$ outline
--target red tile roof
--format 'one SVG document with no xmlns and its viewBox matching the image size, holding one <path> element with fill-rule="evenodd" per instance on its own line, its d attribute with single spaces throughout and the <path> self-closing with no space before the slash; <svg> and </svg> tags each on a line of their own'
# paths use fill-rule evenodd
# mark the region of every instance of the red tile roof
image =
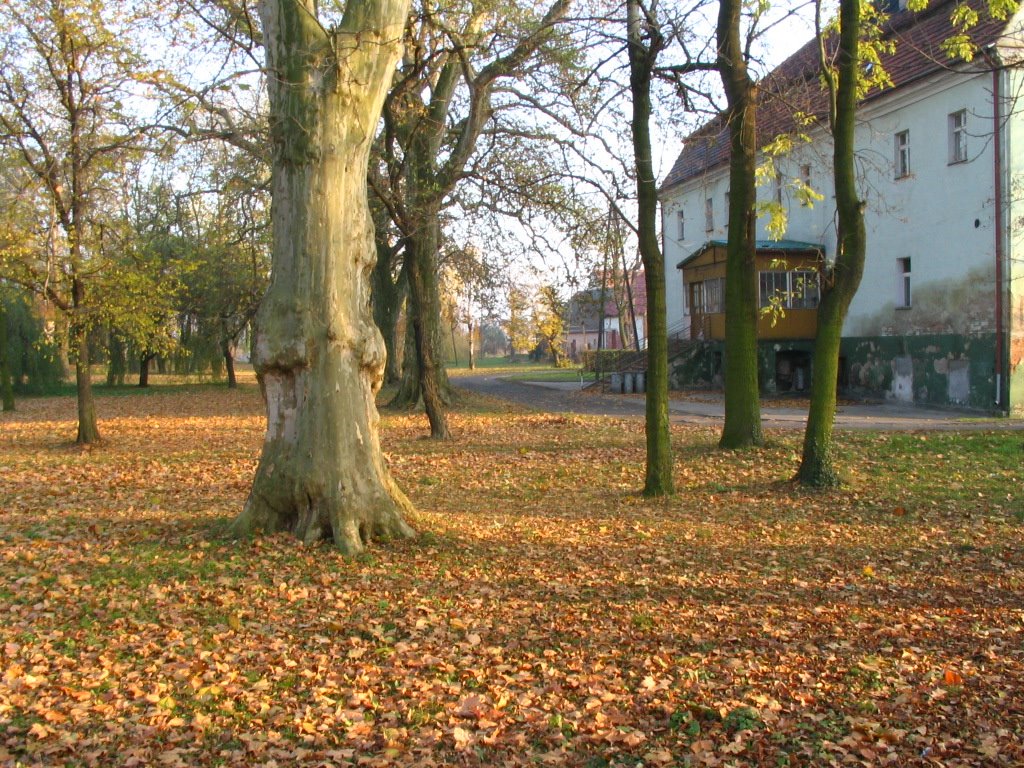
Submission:
<svg viewBox="0 0 1024 768">
<path fill-rule="evenodd" d="M 892 14 L 888 22 L 887 38 L 896 40 L 895 52 L 881 56 L 882 64 L 893 83 L 892 87 L 872 92 L 864 101 L 869 101 L 911 84 L 950 67 L 954 63 L 940 47 L 955 31 L 949 17 L 958 0 L 938 0 L 925 10 L 917 13 L 906 10 Z M 794 109 L 824 119 L 827 101 L 818 81 L 818 40 L 811 40 L 774 70 L 761 81 L 761 99 L 757 114 L 758 139 L 764 143 L 783 133 L 795 130 Z M 719 115 L 685 139 L 683 149 L 661 187 L 663 191 L 702 174 L 729 161 L 729 135 L 724 115 Z M 980 52 L 990 49 L 1007 27 L 1007 22 L 989 19 L 986 10 L 988 0 L 966 0 L 968 5 L 978 11 L 982 20 L 969 34 Z M 976 59 L 979 69 L 988 68 L 988 63 L 982 54 Z"/>
</svg>

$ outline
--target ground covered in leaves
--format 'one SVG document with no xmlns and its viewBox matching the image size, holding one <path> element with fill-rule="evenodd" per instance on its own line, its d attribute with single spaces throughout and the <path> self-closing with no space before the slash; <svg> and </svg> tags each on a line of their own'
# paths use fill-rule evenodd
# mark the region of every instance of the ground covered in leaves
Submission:
<svg viewBox="0 0 1024 768">
<path fill-rule="evenodd" d="M 384 414 L 383 440 L 394 474 L 418 506 L 416 540 L 375 547 L 370 555 L 347 561 L 326 547 L 304 548 L 285 535 L 238 543 L 225 538 L 226 524 L 244 503 L 262 438 L 262 405 L 252 385 L 233 392 L 209 386 L 99 399 L 104 446 L 87 452 L 72 447 L 74 405 L 70 399 L 25 400 L 0 426 L 0 765 L 90 766 L 565 765 L 577 766 L 1024 765 L 1024 523 L 1021 434 L 841 435 L 850 484 L 838 493 L 806 494 L 788 484 L 798 461 L 799 433 L 773 433 L 769 449 L 745 454 L 718 453 L 713 430 L 674 427 L 678 496 L 666 502 L 638 498 L 644 454 L 642 424 L 474 407 L 452 416 L 455 443 L 424 441 L 424 417 Z"/>
</svg>

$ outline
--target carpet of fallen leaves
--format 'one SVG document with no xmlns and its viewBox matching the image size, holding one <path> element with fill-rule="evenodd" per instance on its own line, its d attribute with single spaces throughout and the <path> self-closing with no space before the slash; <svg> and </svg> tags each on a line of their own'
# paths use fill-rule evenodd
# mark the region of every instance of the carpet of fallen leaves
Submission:
<svg viewBox="0 0 1024 768">
<path fill-rule="evenodd" d="M 425 441 L 423 416 L 384 414 L 383 440 L 394 474 L 416 503 L 418 539 L 382 546 L 353 561 L 282 535 L 238 543 L 226 538 L 226 525 L 244 502 L 262 439 L 262 406 L 252 385 L 235 392 L 209 387 L 98 400 L 105 445 L 87 452 L 70 446 L 74 413 L 71 399 L 23 400 L 0 424 L 0 765 L 93 766 L 468 766 L 1024 765 L 1024 561 L 1020 434 L 843 435 L 841 457 L 850 481 L 840 493 L 806 494 L 791 485 L 801 435 L 776 433 L 765 450 L 740 454 L 716 452 L 714 430 L 675 428 L 678 496 L 668 501 L 642 500 L 643 433 L 641 423 L 507 411 L 484 404 L 453 415 L 454 443 Z"/>
</svg>

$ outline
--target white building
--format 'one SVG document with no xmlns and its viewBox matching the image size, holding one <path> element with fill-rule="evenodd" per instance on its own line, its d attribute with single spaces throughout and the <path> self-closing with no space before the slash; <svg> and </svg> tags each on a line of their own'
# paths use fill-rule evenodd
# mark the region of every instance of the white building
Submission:
<svg viewBox="0 0 1024 768">
<path fill-rule="evenodd" d="M 983 21 L 972 33 L 980 52 L 972 63 L 950 63 L 940 44 L 954 33 L 949 19 L 953 0 L 941 0 L 921 14 L 899 9 L 891 15 L 889 35 L 896 41 L 896 52 L 882 59 L 894 85 L 869 95 L 863 103 L 857 130 L 859 190 L 866 203 L 868 251 L 863 280 L 845 322 L 840 386 L 851 392 L 929 404 L 1020 412 L 1024 407 L 1024 145 L 1024 72 L 1011 66 L 1024 39 L 1021 11 L 1010 22 Z M 792 106 L 820 115 L 821 95 L 815 79 L 804 76 L 815 68 L 817 43 L 812 41 L 766 78 L 757 124 L 763 145 L 781 133 L 803 131 L 809 138 L 775 160 L 776 178 L 758 189 L 758 201 L 778 201 L 788 216 L 787 240 L 821 245 L 827 263 L 835 253 L 836 240 L 830 141 L 821 127 L 795 128 Z M 668 296 L 668 325 L 694 335 L 693 285 L 684 285 L 683 262 L 727 236 L 728 134 L 720 118 L 691 135 L 661 189 Z M 776 390 L 780 375 L 802 354 L 808 361 L 812 334 L 802 330 L 787 338 L 762 341 L 762 385 Z M 803 204 L 795 192 L 802 181 L 825 196 L 811 207 Z M 775 262 L 761 274 L 762 293 L 787 269 Z M 767 241 L 766 217 L 760 218 L 758 237 Z M 712 337 L 707 350 L 720 355 L 720 341 Z M 986 0 L 968 0 L 983 13 Z"/>
</svg>

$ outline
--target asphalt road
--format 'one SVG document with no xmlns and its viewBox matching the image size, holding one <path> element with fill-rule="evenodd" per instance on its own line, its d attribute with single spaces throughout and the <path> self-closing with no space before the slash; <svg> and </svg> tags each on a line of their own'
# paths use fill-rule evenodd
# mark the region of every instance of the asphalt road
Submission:
<svg viewBox="0 0 1024 768">
<path fill-rule="evenodd" d="M 617 395 L 581 390 L 577 383 L 516 381 L 497 375 L 482 374 L 455 378 L 452 383 L 457 387 L 513 402 L 545 412 L 602 415 L 620 418 L 644 418 L 644 397 L 637 395 Z M 886 403 L 873 404 L 841 405 L 837 410 L 835 428 L 889 431 L 947 430 L 961 431 L 1005 429 L 1024 430 L 1024 419 L 989 417 L 983 414 L 921 408 L 913 406 Z M 670 403 L 670 418 L 673 423 L 719 425 L 724 417 L 724 409 L 720 398 L 713 393 L 692 397 L 673 398 Z M 762 405 L 762 423 L 767 428 L 803 429 L 806 421 L 805 408 L 775 405 Z"/>
</svg>

